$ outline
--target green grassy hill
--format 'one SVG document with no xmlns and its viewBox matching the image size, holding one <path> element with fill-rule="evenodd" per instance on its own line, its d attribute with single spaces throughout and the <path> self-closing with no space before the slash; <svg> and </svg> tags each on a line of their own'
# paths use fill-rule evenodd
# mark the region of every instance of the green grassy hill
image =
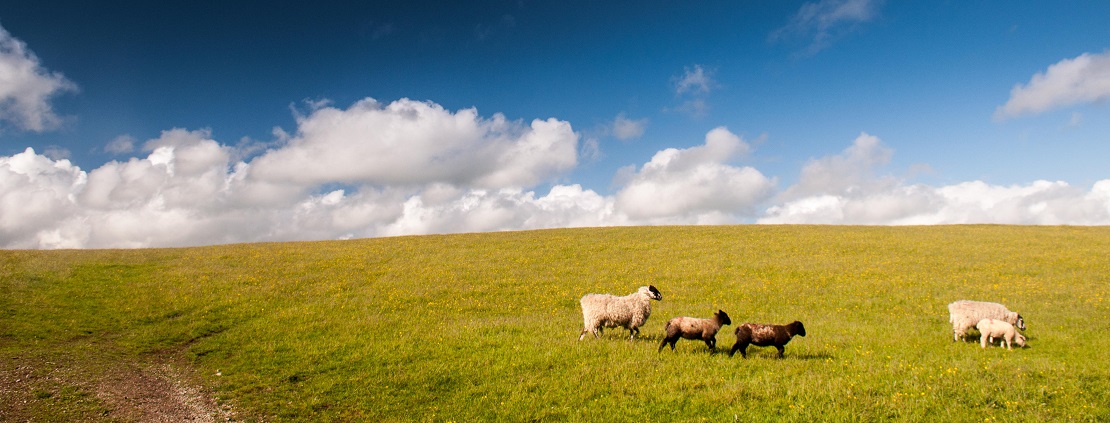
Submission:
<svg viewBox="0 0 1110 423">
<path fill-rule="evenodd" d="M 1110 298 L 1110 228 L 979 226 L 900 227 L 752 226 L 575 229 L 323 242 L 234 245 L 198 248 L 89 251 L 0 251 L 0 404 L 0 419 L 121 421 L 130 417 L 114 409 L 104 387 L 122 384 L 119 374 L 171 373 L 206 391 L 240 420 L 386 421 L 552 421 L 913 420 L 968 421 L 1110 420 Z M 676 351 L 656 352 L 665 321 L 674 316 L 708 317 L 721 308 L 735 321 L 718 335 L 719 349 L 732 347 L 734 326 L 744 322 L 781 323 L 803 320 L 809 334 L 788 344 L 784 360 L 774 359 L 774 348 L 749 347 L 749 359 L 708 354 L 703 343 L 683 340 Z M 1030 348 L 1011 351 L 952 340 L 946 304 L 959 299 L 998 301 L 1024 314 Z M 664 293 L 638 340 L 630 342 L 624 329 L 609 330 L 602 339 L 577 340 L 582 322 L 578 299 L 587 293 L 627 294 L 649 283 Z"/>
</svg>

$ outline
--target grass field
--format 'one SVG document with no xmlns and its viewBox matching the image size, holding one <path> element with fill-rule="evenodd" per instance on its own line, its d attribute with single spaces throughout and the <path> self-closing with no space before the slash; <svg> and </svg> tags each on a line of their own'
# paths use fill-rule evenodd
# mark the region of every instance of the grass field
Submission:
<svg viewBox="0 0 1110 423">
<path fill-rule="evenodd" d="M 152 372 L 162 368 L 205 390 L 240 421 L 862 421 L 887 420 L 984 421 L 1110 421 L 1110 228 L 983 226 L 893 227 L 784 226 L 697 226 L 576 229 L 319 242 L 234 245 L 198 248 L 91 251 L 0 251 L 0 404 L 0 420 L 128 421 L 96 387 L 117 380 L 121 368 Z M 656 352 L 665 320 L 677 316 L 708 317 L 721 308 L 735 321 L 718 335 L 718 348 L 732 347 L 734 326 L 743 322 L 782 323 L 803 320 L 809 336 L 794 338 L 779 361 L 773 348 L 749 347 L 749 359 L 708 354 L 703 343 L 683 340 L 676 351 Z M 959 298 L 1002 302 L 1025 316 L 1030 349 L 980 348 L 977 342 L 952 342 L 946 304 Z M 602 339 L 577 340 L 582 323 L 578 299 L 589 292 L 623 295 L 650 283 L 664 294 L 638 340 L 630 342 L 624 329 L 609 330 Z"/>
</svg>

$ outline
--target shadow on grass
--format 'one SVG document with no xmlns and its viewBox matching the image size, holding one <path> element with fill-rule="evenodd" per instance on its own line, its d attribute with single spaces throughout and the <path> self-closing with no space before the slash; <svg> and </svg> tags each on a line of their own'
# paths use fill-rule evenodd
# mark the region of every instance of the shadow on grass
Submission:
<svg viewBox="0 0 1110 423">
<path fill-rule="evenodd" d="M 789 351 L 784 358 L 788 359 L 792 358 L 800 360 L 826 360 L 835 359 L 835 356 L 825 352 L 789 354 Z"/>
<path fill-rule="evenodd" d="M 616 333 L 614 330 L 613 332 L 605 331 L 600 337 L 595 339 L 593 335 L 589 333 L 581 340 L 584 342 L 589 340 L 600 341 L 628 341 L 637 343 L 644 342 L 657 344 L 662 341 L 663 337 L 661 334 L 647 334 L 642 332 L 630 341 L 629 334 L 627 331 Z M 574 336 L 576 340 L 580 334 Z"/>
<path fill-rule="evenodd" d="M 782 359 L 779 358 L 776 351 L 772 349 L 771 351 L 766 353 L 754 352 L 749 350 L 747 354 L 747 358 L 743 358 L 739 353 L 735 354 L 733 358 L 741 360 L 770 360 L 775 361 L 784 360 L 821 361 L 835 359 L 835 356 L 824 352 L 816 353 L 792 353 L 788 350 Z M 728 349 L 722 352 L 727 357 Z"/>
</svg>

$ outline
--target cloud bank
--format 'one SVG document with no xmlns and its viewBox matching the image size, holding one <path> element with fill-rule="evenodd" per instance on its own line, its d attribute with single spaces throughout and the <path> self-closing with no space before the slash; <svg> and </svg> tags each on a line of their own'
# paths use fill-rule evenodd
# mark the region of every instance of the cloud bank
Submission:
<svg viewBox="0 0 1110 423">
<path fill-rule="evenodd" d="M 53 112 L 48 100 L 59 93 L 76 90 L 77 86 L 60 74 L 43 68 L 38 59 L 26 46 L 24 42 L 11 36 L 4 28 L 0 27 L 0 122 L 4 122 L 20 130 L 40 132 L 56 128 L 63 120 Z"/>
<path fill-rule="evenodd" d="M 811 161 L 803 167 L 798 183 L 785 191 L 757 222 L 770 224 L 793 223 L 820 224 L 913 225 L 986 223 L 1050 225 L 1110 225 L 1110 180 L 1098 181 L 1087 191 L 1061 181 L 1036 181 L 1027 185 L 1000 186 L 974 181 L 938 187 L 921 184 L 911 184 L 889 175 L 877 175 L 876 169 L 888 163 L 894 151 L 882 146 L 879 138 L 863 133 L 840 154 Z"/>
<path fill-rule="evenodd" d="M 779 190 L 777 180 L 750 166 L 740 166 L 753 147 L 723 126 L 707 132 L 702 144 L 683 149 L 670 148 L 659 151 L 648 162 L 620 169 L 614 194 L 604 195 L 576 184 L 554 183 L 575 165 L 578 136 L 567 122 L 556 120 L 511 121 L 498 114 L 485 119 L 472 108 L 451 112 L 436 104 L 402 99 L 386 105 L 368 98 L 344 109 L 322 106 L 297 119 L 297 130 L 290 135 L 278 130 L 280 142 L 250 160 L 239 159 L 250 154 L 213 139 L 208 131 L 173 129 L 141 144 L 141 157 L 109 162 L 88 172 L 65 160 L 54 160 L 31 149 L 0 159 L 0 245 L 4 248 L 127 248 L 200 245 L 243 242 L 336 239 L 421 234 L 621 225 L 765 223 L 904 224 L 982 223 L 1110 225 L 1110 180 L 1098 181 L 1088 190 L 1062 182 L 1037 181 L 1027 185 L 997 186 L 978 181 L 938 187 L 910 183 L 879 172 L 895 153 L 877 137 L 863 133 L 839 154 L 813 159 L 802 168 L 797 184 Z M 542 183 L 550 186 L 545 194 L 536 190 Z"/>
<path fill-rule="evenodd" d="M 556 120 L 510 121 L 498 114 L 484 119 L 473 108 L 450 112 L 435 103 L 402 99 L 386 105 L 369 98 L 342 110 L 321 105 L 305 116 L 297 116 L 297 130 L 291 135 L 278 130 L 282 143 L 248 160 L 235 160 L 248 154 L 211 138 L 207 130 L 172 129 L 142 144 L 142 156 L 108 163 L 88 172 L 65 160 L 53 160 L 30 149 L 0 159 L 0 244 L 5 248 L 124 248 L 197 245 L 242 242 L 323 239 L 561 227 L 664 223 L 724 222 L 741 217 L 769 194 L 770 182 L 754 169 L 730 166 L 728 159 L 747 153 L 748 145 L 722 127 L 709 133 L 704 146 L 662 152 L 638 170 L 631 169 L 628 183 L 616 196 L 605 196 L 576 184 L 553 184 L 545 195 L 535 192 L 538 185 L 553 182 L 576 165 L 578 136 L 567 122 Z M 698 190 L 680 189 L 691 182 L 706 185 Z"/>
</svg>

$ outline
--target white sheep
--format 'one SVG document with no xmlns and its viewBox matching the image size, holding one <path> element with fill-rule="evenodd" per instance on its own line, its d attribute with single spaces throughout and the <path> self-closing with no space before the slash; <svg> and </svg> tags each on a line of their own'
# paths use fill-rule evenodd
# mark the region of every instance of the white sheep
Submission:
<svg viewBox="0 0 1110 423">
<path fill-rule="evenodd" d="M 1000 338 L 1006 346 L 1008 350 L 1012 350 L 1011 343 L 1015 343 L 1020 347 L 1025 347 L 1026 338 L 1022 335 L 1017 333 L 1014 327 L 1011 323 L 994 319 L 981 319 L 976 326 L 981 333 L 981 347 L 985 349 L 988 343 L 993 343 L 995 338 Z"/>
<path fill-rule="evenodd" d="M 650 300 L 662 301 L 662 294 L 653 286 L 642 286 L 634 293 L 620 297 L 608 294 L 587 294 L 580 299 L 584 322 L 584 328 L 580 335 L 579 342 L 583 339 L 587 333 L 593 333 L 595 338 L 599 338 L 603 327 L 623 327 L 630 331 L 630 340 L 635 338 L 639 331 L 639 327 L 643 325 L 651 314 Z"/>
<path fill-rule="evenodd" d="M 1004 305 L 997 303 L 964 300 L 960 300 L 947 305 L 950 312 L 950 323 L 952 324 L 954 341 L 961 340 L 966 336 L 969 329 L 976 326 L 981 319 L 993 319 L 1005 321 L 1022 330 L 1027 329 L 1021 315 L 1007 309 Z"/>
</svg>

